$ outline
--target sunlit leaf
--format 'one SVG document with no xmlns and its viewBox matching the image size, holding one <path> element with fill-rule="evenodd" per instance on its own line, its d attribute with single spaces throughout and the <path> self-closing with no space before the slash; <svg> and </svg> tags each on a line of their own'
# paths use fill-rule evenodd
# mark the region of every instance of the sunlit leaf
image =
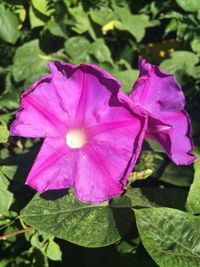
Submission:
<svg viewBox="0 0 200 267">
<path fill-rule="evenodd" d="M 200 230 L 199 232 L 200 224 L 200 218 L 199 218 L 178 210 L 167 208 L 151 208 L 145 209 L 135 210 L 136 221 L 141 238 L 144 246 L 150 255 L 155 261 L 159 266 L 168 267 L 178 267 L 199 266 L 200 258 Z"/>
<path fill-rule="evenodd" d="M 6 125 L 0 125 L 0 143 L 6 143 L 8 140 L 9 134 L 9 130 L 8 130 Z"/>
<path fill-rule="evenodd" d="M 200 10 L 200 1 L 198 0 L 189 0 L 191 1 L 185 0 L 176 0 L 177 4 L 185 11 L 188 12 L 196 12 Z"/>
<path fill-rule="evenodd" d="M 137 78 L 139 73 L 139 71 L 135 69 L 127 69 L 129 70 L 115 71 L 112 73 L 118 78 L 122 85 L 122 90 L 127 93 L 129 93 L 132 89 L 133 85 Z"/>
<path fill-rule="evenodd" d="M 186 207 L 188 211 L 194 214 L 200 214 L 200 150 L 196 150 L 196 154 L 195 152 L 197 158 L 196 162 L 194 164 L 194 168 L 195 170 L 194 175 L 194 179 L 192 185 L 191 185 L 187 200 Z"/>
<path fill-rule="evenodd" d="M 20 33 L 18 29 L 18 22 L 17 18 L 13 12 L 11 10 L 7 9 L 1 4 L 0 7 L 0 39 L 13 44 L 16 43 L 16 42 L 20 35 Z"/>
<path fill-rule="evenodd" d="M 47 63 L 51 60 L 40 50 L 39 45 L 39 41 L 37 40 L 33 40 L 20 46 L 16 51 L 15 58 L 14 56 L 13 74 L 15 81 L 19 82 L 23 80 L 26 80 L 31 83 L 40 77 L 48 72 L 47 67 Z"/>
<path fill-rule="evenodd" d="M 112 207 L 106 203 L 98 205 L 82 203 L 75 199 L 73 192 L 71 190 L 68 194 L 55 200 L 50 200 L 44 199 L 37 195 L 30 201 L 21 214 L 21 218 L 28 224 L 35 227 L 37 229 L 82 246 L 93 247 L 106 246 L 120 240 L 121 236 L 129 229 L 131 221 L 131 210 L 127 211 L 127 208 L 122 206 L 117 207 L 116 205 Z"/>
</svg>

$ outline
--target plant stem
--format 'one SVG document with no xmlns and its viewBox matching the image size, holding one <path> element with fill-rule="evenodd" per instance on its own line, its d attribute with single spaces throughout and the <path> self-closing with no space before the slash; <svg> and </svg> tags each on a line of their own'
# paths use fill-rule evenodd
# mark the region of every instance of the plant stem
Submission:
<svg viewBox="0 0 200 267">
<path fill-rule="evenodd" d="M 5 240 L 13 236 L 14 236 L 25 233 L 25 232 L 30 231 L 35 229 L 32 227 L 27 227 L 27 228 L 13 232 L 2 236 L 0 236 L 0 240 Z"/>
</svg>

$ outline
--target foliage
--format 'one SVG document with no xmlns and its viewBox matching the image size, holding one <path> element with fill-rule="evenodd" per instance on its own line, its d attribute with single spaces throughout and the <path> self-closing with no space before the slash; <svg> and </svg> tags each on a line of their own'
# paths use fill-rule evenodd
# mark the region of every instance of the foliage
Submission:
<svg viewBox="0 0 200 267">
<path fill-rule="evenodd" d="M 1 145 L 0 180 L 0 240 L 0 259 L 0 267 L 31 266 L 39 267 L 56 266 L 116 266 L 200 266 L 200 254 L 199 250 L 200 236 L 200 199 L 199 165 L 200 159 L 199 148 L 196 149 L 197 160 L 193 166 L 174 166 L 165 155 L 160 147 L 153 142 L 146 140 L 138 162 L 131 176 L 125 194 L 101 205 L 90 205 L 78 202 L 75 198 L 72 190 L 53 192 L 40 196 L 24 185 L 27 174 L 41 145 L 41 140 L 22 139 L 9 137 L 8 129 L 19 104 L 19 96 L 35 80 L 48 72 L 47 63 L 53 60 L 62 60 L 77 64 L 84 62 L 96 64 L 110 72 L 120 80 L 126 93 L 130 91 L 138 73 L 137 66 L 138 56 L 145 57 L 153 63 L 158 64 L 166 71 L 174 74 L 183 88 L 187 102 L 187 109 L 192 120 L 194 144 L 197 148 L 200 144 L 200 128 L 199 124 L 200 102 L 200 5 L 198 0 L 135 1 L 125 0 L 30 0 L 0 0 L 0 141 Z"/>
</svg>

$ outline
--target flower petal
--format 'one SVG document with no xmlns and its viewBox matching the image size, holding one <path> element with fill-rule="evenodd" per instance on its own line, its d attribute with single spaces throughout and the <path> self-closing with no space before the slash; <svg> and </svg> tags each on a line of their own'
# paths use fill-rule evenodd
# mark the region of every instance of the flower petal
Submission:
<svg viewBox="0 0 200 267">
<path fill-rule="evenodd" d="M 22 109 L 17 117 L 16 121 L 13 125 L 13 134 L 34 137 L 38 136 L 46 138 L 33 166 L 31 170 L 26 183 L 41 193 L 50 190 L 72 187 L 74 187 L 78 198 L 83 201 L 98 203 L 109 199 L 121 193 L 129 175 L 141 150 L 141 146 L 146 128 L 146 116 L 136 114 L 131 110 L 132 101 L 120 91 L 120 85 L 118 81 L 108 73 L 93 65 L 85 64 L 78 66 L 60 62 L 51 62 L 49 66 L 51 73 L 47 80 L 42 80 L 36 84 L 33 88 L 23 95 L 22 102 Z M 73 127 L 79 127 L 84 129 L 87 143 L 82 147 L 76 148 L 69 148 L 66 143 L 66 135 L 68 129 L 73 129 Z"/>
<path fill-rule="evenodd" d="M 75 184 L 75 190 L 77 198 L 82 201 L 85 202 L 99 203 L 107 200 L 113 197 L 122 193 L 123 189 L 122 183 L 121 185 L 119 181 L 114 180 L 113 173 L 110 173 L 108 166 L 109 164 L 107 160 L 99 155 L 95 148 L 91 146 L 87 146 L 85 149 L 80 152 L 79 157 L 79 161 L 76 175 Z M 115 175 L 118 175 L 117 171 Z"/>
<path fill-rule="evenodd" d="M 77 196 L 81 201 L 98 203 L 109 199 L 123 192 L 123 187 L 124 187 L 136 161 L 141 149 L 141 145 L 144 137 L 144 133 L 145 129 L 143 124 L 144 120 L 140 120 L 136 117 L 126 122 L 111 123 L 92 127 L 88 129 L 90 136 L 90 141 L 86 147 L 83 150 L 77 166 L 77 175 L 75 183 L 76 193 Z"/>
<path fill-rule="evenodd" d="M 70 116 L 73 126 L 86 125 L 91 125 L 100 124 L 105 122 L 105 116 L 104 116 L 111 106 L 118 105 L 117 96 L 120 86 L 119 82 L 113 77 L 105 71 L 91 64 L 84 64 L 77 66 L 60 62 L 51 62 L 49 66 L 53 76 L 53 83 L 55 87 L 60 88 L 64 88 L 65 90 L 60 90 L 60 94 L 65 104 L 66 111 Z"/>
<path fill-rule="evenodd" d="M 75 175 L 74 170 L 76 170 L 76 163 L 77 151 L 71 150 L 66 146 L 65 139 L 61 138 L 53 139 L 55 138 L 46 138 L 34 163 L 26 181 L 26 184 L 30 186 L 39 192 L 42 193 L 49 190 L 68 188 L 73 186 L 73 180 Z"/>
<path fill-rule="evenodd" d="M 165 117 L 164 122 L 157 119 L 149 118 L 148 128 L 147 133 L 147 137 L 148 137 L 160 143 L 161 145 L 166 151 L 169 157 L 178 165 L 187 165 L 192 163 L 196 159 L 192 153 L 193 145 L 192 140 L 190 136 L 191 129 L 190 128 L 190 122 L 187 113 L 184 111 L 179 111 L 181 112 L 171 113 L 171 115 Z"/>
<path fill-rule="evenodd" d="M 31 88 L 25 92 L 22 96 L 21 102 L 21 106 L 17 114 L 15 120 L 11 126 L 11 135 L 15 136 L 16 135 L 27 137 L 38 137 L 57 136 L 66 132 L 67 126 L 67 114 L 60 104 L 60 97 L 57 91 L 57 88 L 54 87 L 51 82 L 51 75 L 45 77 L 33 84 Z"/>
<path fill-rule="evenodd" d="M 191 135 L 191 124 L 188 115 L 184 109 L 185 99 L 182 91 L 174 76 L 166 73 L 161 70 L 156 66 L 149 64 L 144 60 L 139 61 L 140 70 L 140 74 L 138 79 L 134 85 L 129 97 L 133 100 L 135 106 L 139 108 L 141 113 L 148 115 L 148 124 L 146 136 L 161 144 L 170 158 L 177 164 L 181 164 L 186 165 L 191 163 L 196 159 L 192 154 L 193 145 Z"/>
<path fill-rule="evenodd" d="M 147 63 L 144 59 L 139 61 L 140 74 L 138 79 L 134 85 L 132 90 L 130 94 L 130 98 L 134 100 L 134 102 L 146 110 L 147 110 L 152 114 L 159 116 L 166 112 L 177 112 L 183 109 L 185 102 L 184 94 L 181 89 L 174 76 L 166 73 L 156 66 Z"/>
</svg>

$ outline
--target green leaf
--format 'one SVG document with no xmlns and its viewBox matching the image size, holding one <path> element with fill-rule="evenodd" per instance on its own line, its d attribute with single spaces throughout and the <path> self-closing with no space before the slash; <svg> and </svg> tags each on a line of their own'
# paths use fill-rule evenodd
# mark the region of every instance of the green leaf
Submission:
<svg viewBox="0 0 200 267">
<path fill-rule="evenodd" d="M 89 13 L 93 21 L 98 24 L 102 26 L 109 22 L 110 21 L 112 21 L 114 19 L 115 15 L 113 11 L 113 10 L 108 7 L 105 7 L 103 6 L 99 9 L 90 9 L 90 13 Z"/>
<path fill-rule="evenodd" d="M 31 200 L 21 213 L 21 218 L 28 224 L 35 227 L 37 229 L 52 235 L 69 241 L 76 244 L 87 247 L 97 247 L 109 245 L 119 240 L 129 229 L 131 222 L 131 211 L 123 207 L 112 206 L 107 203 L 103 203 L 100 205 L 82 203 L 75 199 L 73 192 L 70 190 L 67 195 L 55 200 L 47 200 L 42 198 L 37 195 Z"/>
<path fill-rule="evenodd" d="M 192 166 L 178 166 L 172 163 L 169 163 L 163 172 L 161 177 L 158 179 L 164 182 L 172 184 L 178 186 L 190 186 L 192 182 L 193 178 L 193 170 Z"/>
<path fill-rule="evenodd" d="M 196 36 L 191 42 L 190 44 L 192 48 L 193 51 L 197 53 L 200 53 L 200 36 Z"/>
<path fill-rule="evenodd" d="M 47 0 L 32 0 L 31 3 L 29 10 L 29 16 L 31 27 L 32 29 L 37 27 L 44 26 L 48 20 L 53 10 L 49 8 L 49 1 Z"/>
<path fill-rule="evenodd" d="M 178 188 L 133 188 L 127 190 L 123 197 L 124 198 L 122 203 L 125 204 L 125 198 L 128 198 L 127 203 L 126 205 L 131 207 L 138 208 L 156 207 L 161 206 L 173 208 L 176 208 L 184 210 L 184 208 L 187 196 L 187 192 L 186 190 L 182 190 Z M 113 205 L 118 204 L 117 202 L 118 198 L 117 197 L 114 201 Z"/>
<path fill-rule="evenodd" d="M 10 43 L 15 44 L 20 35 L 20 33 L 18 29 L 18 22 L 17 18 L 13 12 L 11 10 L 7 9 L 2 5 L 0 5 L 0 39 Z"/>
<path fill-rule="evenodd" d="M 6 143 L 8 140 L 9 134 L 9 130 L 8 130 L 6 125 L 0 125 L 0 143 Z"/>
<path fill-rule="evenodd" d="M 50 239 L 45 251 L 48 258 L 54 261 L 61 261 L 62 259 L 62 253 L 58 244 L 52 239 Z"/>
<path fill-rule="evenodd" d="M 67 40 L 64 45 L 66 53 L 68 54 L 70 58 L 73 63 L 78 64 L 85 62 L 89 62 L 90 60 L 89 52 L 91 43 L 85 38 L 81 36 L 75 36 L 77 37 L 73 37 Z"/>
<path fill-rule="evenodd" d="M 119 80 L 122 86 L 122 90 L 127 93 L 131 93 L 130 92 L 132 89 L 132 87 L 138 76 L 139 72 L 138 70 L 132 69 L 127 69 L 129 70 L 125 70 L 119 71 L 121 70 L 113 71 L 113 75 L 117 77 Z"/>
<path fill-rule="evenodd" d="M 196 150 L 195 154 L 197 158 L 196 162 L 194 164 L 194 171 L 195 169 L 194 175 L 194 179 L 192 184 L 190 188 L 187 200 L 186 207 L 188 211 L 194 214 L 200 214 L 200 150 Z"/>
<path fill-rule="evenodd" d="M 160 66 L 160 68 L 164 70 L 169 73 L 175 74 L 176 72 L 181 71 L 189 75 L 193 76 L 193 75 L 195 71 L 195 65 L 199 62 L 199 58 L 198 55 L 188 51 L 176 51 L 171 54 L 171 58 L 163 61 L 162 62 Z"/>
<path fill-rule="evenodd" d="M 9 215 L 9 209 L 13 201 L 13 194 L 8 190 L 9 182 L 5 176 L 3 175 L 1 171 L 0 172 L 0 214 L 5 215 L 5 216 Z"/>
<path fill-rule="evenodd" d="M 89 53 L 94 55 L 99 62 L 108 62 L 112 64 L 114 64 L 113 63 L 110 51 L 104 40 L 105 39 L 99 38 L 97 39 L 96 39 L 94 43 L 92 43 L 90 48 Z"/>
<path fill-rule="evenodd" d="M 189 12 L 198 12 L 200 9 L 200 1 L 198 0 L 189 0 L 191 1 L 185 0 L 176 0 L 177 3 L 184 11 Z"/>
<path fill-rule="evenodd" d="M 52 11 L 49 7 L 49 4 L 47 4 L 51 2 L 48 0 L 31 0 L 32 6 L 37 10 L 43 14 L 47 16 L 50 16 Z"/>
<path fill-rule="evenodd" d="M 160 144 L 150 139 L 145 139 L 145 140 L 149 145 L 153 151 L 161 153 L 165 152 L 164 151 L 164 150 L 160 145 Z"/>
<path fill-rule="evenodd" d="M 67 37 L 65 26 L 63 22 L 59 22 L 52 19 L 53 20 L 49 20 L 45 25 L 45 29 L 48 29 L 51 33 L 52 35 L 64 38 L 66 39 Z"/>
<path fill-rule="evenodd" d="M 136 15 L 131 14 L 131 12 L 126 8 L 122 8 L 116 7 L 116 12 L 122 23 L 125 29 L 128 31 L 136 38 L 137 42 L 141 41 L 145 34 L 145 28 L 149 26 L 149 18 L 148 16 L 144 14 Z"/>
<path fill-rule="evenodd" d="M 70 13 L 73 17 L 75 20 L 74 27 L 73 25 L 72 29 L 79 34 L 81 34 L 87 32 L 88 32 L 93 39 L 97 38 L 96 37 L 95 33 L 93 29 L 87 14 L 84 10 L 82 4 L 79 4 L 77 7 L 71 8 L 68 9 Z"/>
<path fill-rule="evenodd" d="M 44 26 L 45 24 L 45 22 L 44 18 L 39 17 L 37 14 L 37 13 L 31 5 L 29 8 L 29 17 L 31 28 L 33 29 L 37 27 Z"/>
<path fill-rule="evenodd" d="M 199 245 L 200 241 L 200 218 L 199 218 L 178 210 L 169 208 L 151 208 L 145 209 L 135 210 L 136 221 L 139 232 L 144 246 L 150 255 L 155 261 L 159 266 L 168 267 L 190 267 L 199 266 L 200 258 L 200 249 Z"/>
<path fill-rule="evenodd" d="M 16 82 L 20 82 L 26 79 L 28 83 L 31 83 L 40 77 L 48 72 L 47 65 L 51 58 L 47 56 L 40 50 L 39 46 L 39 42 L 38 40 L 34 40 L 24 44 L 17 49 L 14 57 L 13 74 L 14 78 Z"/>
<path fill-rule="evenodd" d="M 0 170 L 8 179 L 13 180 L 15 174 L 17 170 L 18 166 L 12 165 L 4 165 L 0 167 Z"/>
</svg>

